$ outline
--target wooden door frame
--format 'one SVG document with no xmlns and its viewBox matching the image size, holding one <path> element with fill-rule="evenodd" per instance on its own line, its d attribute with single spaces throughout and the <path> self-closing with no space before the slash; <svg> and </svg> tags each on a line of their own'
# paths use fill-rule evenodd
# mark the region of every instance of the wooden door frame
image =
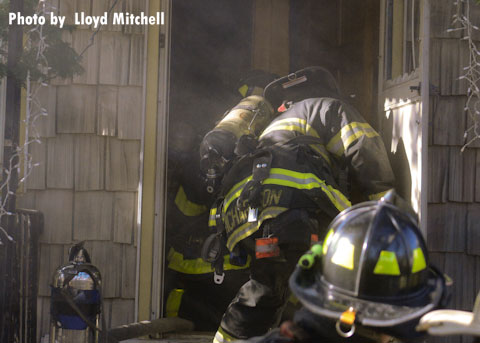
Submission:
<svg viewBox="0 0 480 343">
<path fill-rule="evenodd" d="M 427 229 L 428 191 L 428 145 L 429 101 L 429 72 L 430 58 L 429 54 L 430 46 L 430 0 L 420 0 L 422 12 L 421 17 L 421 45 L 420 43 L 421 55 L 420 66 L 418 71 L 421 75 L 415 75 L 415 70 L 410 77 L 404 75 L 395 80 L 385 80 L 384 74 L 385 66 L 384 60 L 385 54 L 385 28 L 386 22 L 385 18 L 386 4 L 386 0 L 380 0 L 379 52 L 378 95 L 378 115 L 380 120 L 384 112 L 385 104 L 380 101 L 380 95 L 388 94 L 389 89 L 403 83 L 405 87 L 418 86 L 418 77 L 420 80 L 420 94 L 416 97 L 412 97 L 411 94 L 395 94 L 396 96 L 405 97 L 409 96 L 421 102 L 421 115 L 422 151 L 420 173 L 420 208 L 419 213 L 421 230 L 426 238 Z M 403 105 L 402 103 L 391 104 L 396 107 Z M 391 89 L 392 95 L 396 91 Z"/>
</svg>

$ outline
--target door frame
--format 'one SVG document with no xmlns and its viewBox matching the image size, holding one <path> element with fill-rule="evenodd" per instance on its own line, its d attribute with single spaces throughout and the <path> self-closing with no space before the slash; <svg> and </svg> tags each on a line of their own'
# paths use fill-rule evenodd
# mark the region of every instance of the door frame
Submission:
<svg viewBox="0 0 480 343">
<path fill-rule="evenodd" d="M 421 121 L 417 124 L 421 125 L 421 145 L 420 172 L 415 176 L 420 178 L 420 197 L 419 208 L 420 228 L 426 239 L 427 228 L 428 190 L 428 150 L 429 96 L 430 38 L 430 17 L 431 9 L 430 0 L 420 0 L 421 15 L 420 20 L 420 47 L 421 55 L 419 68 L 408 75 L 403 75 L 393 80 L 385 80 L 384 74 L 385 66 L 385 37 L 386 15 L 386 0 L 380 0 L 379 54 L 378 93 L 378 114 L 380 122 L 386 108 L 397 108 L 420 100 L 421 116 Z M 400 99 L 398 102 L 394 102 L 387 104 L 382 100 L 387 95 L 393 95 Z M 417 87 L 420 81 L 420 91 L 418 95 L 412 95 L 410 91 L 410 87 Z M 403 97 L 409 99 L 408 101 L 402 101 Z"/>
</svg>

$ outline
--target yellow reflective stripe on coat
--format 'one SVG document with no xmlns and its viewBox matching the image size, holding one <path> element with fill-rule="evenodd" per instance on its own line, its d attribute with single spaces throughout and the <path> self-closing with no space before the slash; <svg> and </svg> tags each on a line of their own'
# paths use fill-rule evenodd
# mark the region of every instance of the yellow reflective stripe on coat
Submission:
<svg viewBox="0 0 480 343">
<path fill-rule="evenodd" d="M 295 131 L 303 134 L 304 135 L 308 135 L 319 138 L 317 131 L 304 119 L 298 118 L 284 118 L 286 119 L 279 120 L 272 123 L 263 131 L 259 138 L 260 139 L 265 135 L 274 131 Z"/>
<path fill-rule="evenodd" d="M 322 180 L 312 173 L 303 173 L 280 168 L 272 168 L 270 172 L 270 177 L 264 180 L 263 184 L 270 184 L 290 187 L 303 190 L 309 190 L 319 188 L 324 192 L 335 207 L 340 211 L 342 211 L 351 206 L 350 201 L 338 190 L 329 185 L 323 180 Z"/>
<path fill-rule="evenodd" d="M 340 131 L 333 137 L 327 145 L 327 150 L 336 155 L 341 156 L 351 143 L 363 136 L 365 136 L 369 138 L 374 137 L 379 135 L 368 123 L 352 122 L 342 127 Z"/>
<path fill-rule="evenodd" d="M 230 335 L 224 331 L 221 327 L 219 327 L 214 337 L 213 342 L 214 343 L 222 343 L 234 341 L 239 339 L 235 337 L 231 335 Z"/>
<path fill-rule="evenodd" d="M 284 207 L 279 207 L 271 206 L 273 207 L 268 207 L 262 211 L 256 222 L 249 222 L 245 223 L 234 230 L 228 237 L 226 245 L 229 250 L 232 251 L 236 245 L 242 240 L 248 237 L 257 231 L 258 231 L 263 222 L 268 219 L 272 219 L 276 217 L 287 210 L 289 209 Z"/>
<path fill-rule="evenodd" d="M 167 258 L 169 262 L 168 267 L 170 269 L 184 274 L 188 274 L 195 275 L 213 273 L 214 269 L 212 268 L 211 263 L 205 262 L 202 258 L 192 259 L 184 259 L 183 255 L 172 248 L 170 248 Z M 243 266 L 238 266 L 230 264 L 230 256 L 225 254 L 224 259 L 224 270 L 240 270 L 248 268 L 250 265 L 251 258 L 252 257 L 248 256 L 246 264 Z"/>
<path fill-rule="evenodd" d="M 393 275 L 397 276 L 400 275 L 400 271 L 398 263 L 395 252 L 389 251 L 381 251 L 381 252 L 373 272 L 374 274 L 385 275 Z"/>
<path fill-rule="evenodd" d="M 242 191 L 244 186 L 248 181 L 252 179 L 252 176 L 249 176 L 232 187 L 232 188 L 227 194 L 225 197 L 224 202 L 223 209 L 223 213 L 225 213 L 232 201 L 233 201 L 239 197 Z"/>
<path fill-rule="evenodd" d="M 388 193 L 389 190 L 388 190 L 374 194 L 368 196 L 369 200 L 379 200 L 387 193 Z"/>
<path fill-rule="evenodd" d="M 216 225 L 216 220 L 217 208 L 215 207 L 211 208 L 210 211 L 208 225 L 210 227 L 215 227 Z"/>
<path fill-rule="evenodd" d="M 193 202 L 189 201 L 183 187 L 181 186 L 180 186 L 177 192 L 177 194 L 175 198 L 175 203 L 178 209 L 186 216 L 197 216 L 203 213 L 209 209 L 206 206 L 197 204 Z"/>
<path fill-rule="evenodd" d="M 166 317 L 178 317 L 178 313 L 181 305 L 181 302 L 184 291 L 183 289 L 173 289 L 169 294 L 167 298 L 166 305 Z"/>
</svg>

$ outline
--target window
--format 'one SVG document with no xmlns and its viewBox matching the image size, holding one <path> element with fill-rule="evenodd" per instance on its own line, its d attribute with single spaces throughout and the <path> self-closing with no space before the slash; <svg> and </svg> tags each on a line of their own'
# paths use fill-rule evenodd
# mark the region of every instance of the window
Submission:
<svg viewBox="0 0 480 343">
<path fill-rule="evenodd" d="M 420 0 L 386 0 L 385 54 L 385 80 L 393 80 L 406 74 L 412 73 L 419 66 L 420 20 Z"/>
</svg>

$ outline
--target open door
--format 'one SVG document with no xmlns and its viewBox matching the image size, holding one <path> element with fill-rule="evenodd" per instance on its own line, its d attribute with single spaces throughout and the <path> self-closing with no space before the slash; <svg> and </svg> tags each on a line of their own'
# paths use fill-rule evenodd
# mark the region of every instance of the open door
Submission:
<svg viewBox="0 0 480 343">
<path fill-rule="evenodd" d="M 399 193 L 412 203 L 414 208 L 420 216 L 422 224 L 426 223 L 426 188 L 425 176 L 426 169 L 428 122 L 427 118 L 428 110 L 428 74 L 429 0 L 381 0 L 380 17 L 380 48 L 378 101 L 380 118 L 379 123 L 397 180 L 396 187 Z M 425 230 L 425 225 L 420 226 Z"/>
</svg>

